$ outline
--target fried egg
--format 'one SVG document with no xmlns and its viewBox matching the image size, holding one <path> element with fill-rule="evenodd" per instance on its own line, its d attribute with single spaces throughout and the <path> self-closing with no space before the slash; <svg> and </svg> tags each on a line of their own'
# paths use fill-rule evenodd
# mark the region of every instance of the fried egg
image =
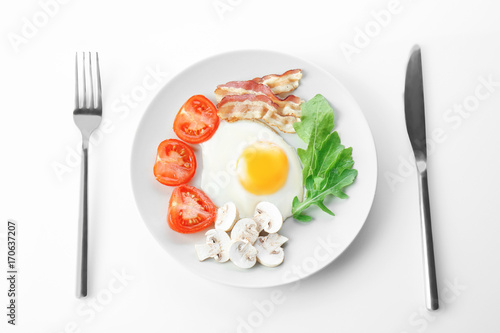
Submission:
<svg viewBox="0 0 500 333">
<path fill-rule="evenodd" d="M 253 216 L 256 205 L 263 200 L 273 203 L 281 212 L 284 219 L 291 216 L 292 202 L 296 195 L 301 201 L 303 195 L 302 176 L 302 170 L 298 156 L 294 148 L 287 144 L 283 138 L 267 125 L 259 122 L 242 120 L 233 123 L 221 122 L 217 131 L 209 140 L 201 144 L 202 150 L 202 167 L 201 188 L 212 200 L 217 206 L 221 206 L 225 203 L 231 201 L 235 203 L 241 218 Z"/>
</svg>

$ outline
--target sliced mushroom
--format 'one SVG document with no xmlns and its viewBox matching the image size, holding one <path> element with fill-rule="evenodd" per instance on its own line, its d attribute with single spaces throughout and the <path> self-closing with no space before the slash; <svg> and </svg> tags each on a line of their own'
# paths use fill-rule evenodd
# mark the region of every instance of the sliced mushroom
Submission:
<svg viewBox="0 0 500 333">
<path fill-rule="evenodd" d="M 253 244 L 259 235 L 258 227 L 257 222 L 250 218 L 243 218 L 236 223 L 233 228 L 231 232 L 231 239 L 234 241 L 243 240 L 247 240 L 251 244 Z"/>
<path fill-rule="evenodd" d="M 231 244 L 230 238 L 226 232 L 220 230 L 212 229 L 206 232 L 206 244 L 196 244 L 195 247 L 197 255 L 200 261 L 210 258 L 214 258 L 217 262 L 225 262 L 229 260 L 229 248 Z"/>
<path fill-rule="evenodd" d="M 267 248 L 272 249 L 276 247 L 281 247 L 284 243 L 288 241 L 288 238 L 277 233 L 272 233 L 268 235 L 260 237 L 258 238 L 264 238 L 264 243 L 266 244 Z"/>
<path fill-rule="evenodd" d="M 260 202 L 256 207 L 254 217 L 253 219 L 257 222 L 259 232 L 263 230 L 269 233 L 275 233 L 281 229 L 283 222 L 283 218 L 280 211 L 276 206 L 269 202 Z"/>
<path fill-rule="evenodd" d="M 238 213 L 235 204 L 232 202 L 228 202 L 218 209 L 217 213 L 217 217 L 215 223 L 215 228 L 224 231 L 230 231 L 233 227 L 238 218 Z"/>
<path fill-rule="evenodd" d="M 237 266 L 241 268 L 250 268 L 254 266 L 257 260 L 257 251 L 255 247 L 246 240 L 239 240 L 232 243 L 229 249 L 229 256 L 232 262 Z"/>
<path fill-rule="evenodd" d="M 259 236 L 254 245 L 254 246 L 257 251 L 257 259 L 262 265 L 270 267 L 275 267 L 279 265 L 283 262 L 284 258 L 284 251 L 281 246 L 289 239 L 276 233 L 272 233 L 267 236 Z"/>
</svg>

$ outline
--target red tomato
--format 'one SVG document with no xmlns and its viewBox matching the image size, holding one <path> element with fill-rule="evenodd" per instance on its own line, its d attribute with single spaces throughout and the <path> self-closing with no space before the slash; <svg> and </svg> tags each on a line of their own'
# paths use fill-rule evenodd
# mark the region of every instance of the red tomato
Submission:
<svg viewBox="0 0 500 333">
<path fill-rule="evenodd" d="M 196 159 L 192 148 L 183 142 L 175 139 L 169 139 L 160 143 L 157 153 L 156 161 L 154 167 L 154 174 L 157 180 L 164 185 L 175 186 L 184 184 L 191 180 L 195 173 L 196 167 Z"/>
<path fill-rule="evenodd" d="M 168 219 L 168 223 L 172 230 L 182 233 L 193 233 L 205 229 L 215 221 L 217 208 L 207 196 L 204 192 L 192 186 L 186 185 L 182 185 L 174 189 L 169 202 Z"/>
<path fill-rule="evenodd" d="M 177 114 L 173 126 L 174 131 L 180 139 L 186 142 L 194 144 L 203 142 L 209 139 L 214 134 L 218 127 L 219 123 L 219 119 L 215 105 L 203 95 L 195 95 L 190 98 L 181 108 Z"/>
</svg>

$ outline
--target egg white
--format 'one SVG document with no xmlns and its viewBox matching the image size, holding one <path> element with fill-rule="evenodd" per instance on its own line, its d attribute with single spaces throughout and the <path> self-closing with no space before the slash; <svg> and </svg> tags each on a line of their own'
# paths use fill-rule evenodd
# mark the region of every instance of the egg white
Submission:
<svg viewBox="0 0 500 333">
<path fill-rule="evenodd" d="M 296 152 L 279 134 L 263 123 L 252 121 L 243 120 L 232 123 L 221 122 L 217 131 L 209 140 L 201 144 L 202 152 L 202 165 L 201 188 L 212 200 L 217 206 L 221 206 L 225 203 L 231 201 L 235 203 L 241 218 L 253 216 L 256 205 L 261 201 L 267 201 L 273 203 L 281 212 L 284 219 L 291 216 L 292 202 L 295 196 L 302 200 L 303 192 L 301 163 Z M 239 181 L 236 168 L 238 159 L 245 148 L 259 141 L 271 143 L 281 148 L 287 156 L 289 166 L 287 179 L 284 185 L 275 193 L 264 195 L 255 195 L 245 190 Z"/>
</svg>

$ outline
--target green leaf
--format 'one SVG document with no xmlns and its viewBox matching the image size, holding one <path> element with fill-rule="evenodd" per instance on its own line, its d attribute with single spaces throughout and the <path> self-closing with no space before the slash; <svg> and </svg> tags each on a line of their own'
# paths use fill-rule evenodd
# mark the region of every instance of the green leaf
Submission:
<svg viewBox="0 0 500 333">
<path fill-rule="evenodd" d="M 293 215 L 293 218 L 301 222 L 308 222 L 312 221 L 312 217 L 308 216 L 309 215 L 298 214 L 297 215 Z"/>
<path fill-rule="evenodd" d="M 322 95 L 318 94 L 308 101 L 301 105 L 301 121 L 293 124 L 298 136 L 308 145 L 307 149 L 298 153 L 303 165 L 303 183 L 309 175 L 315 174 L 315 171 L 318 160 L 318 154 L 323 143 L 330 134 L 334 126 L 334 121 L 333 111 L 326 100 Z"/>
<path fill-rule="evenodd" d="M 322 190 L 325 179 L 326 178 L 320 177 L 314 177 L 313 179 L 314 181 L 313 185 L 314 183 L 313 189 L 316 191 Z"/>
<path fill-rule="evenodd" d="M 344 146 L 340 144 L 340 140 L 339 136 L 337 132 L 333 132 L 326 138 L 317 154 L 318 162 L 316 166 L 315 170 L 318 175 L 323 176 L 327 171 L 332 169 L 333 163 L 338 159 L 339 155 L 343 150 Z"/>
<path fill-rule="evenodd" d="M 313 152 L 314 148 L 310 145 L 309 145 L 306 150 L 301 149 L 297 149 L 297 151 L 303 165 L 303 180 L 304 184 L 308 176 L 312 175 L 315 167 L 314 162 L 315 155 Z"/>
<path fill-rule="evenodd" d="M 318 94 L 316 96 L 301 105 L 301 121 L 293 124 L 298 136 L 307 144 L 311 141 L 316 149 L 319 149 L 325 137 L 333 130 L 334 124 L 333 110 L 332 109 L 325 98 L 322 95 Z"/>
<path fill-rule="evenodd" d="M 335 216 L 335 214 L 328 208 L 322 203 L 324 202 L 317 202 L 316 205 L 325 212 L 329 214 L 330 215 Z"/>
<path fill-rule="evenodd" d="M 345 170 L 353 168 L 354 162 L 352 158 L 352 148 L 347 148 L 343 150 L 342 150 L 334 164 L 334 168 L 340 173 Z"/>
<path fill-rule="evenodd" d="M 314 179 L 312 175 L 310 175 L 306 180 L 304 186 L 307 191 L 314 191 Z"/>
<path fill-rule="evenodd" d="M 349 198 L 343 189 L 352 184 L 357 176 L 357 172 L 353 167 L 352 148 L 345 148 L 341 143 L 338 132 L 333 132 L 334 122 L 333 110 L 323 96 L 317 95 L 301 106 L 302 113 L 300 122 L 294 123 L 294 127 L 298 135 L 307 145 L 306 149 L 296 149 L 303 166 L 303 183 L 306 191 L 302 203 L 296 196 L 292 203 L 292 214 L 295 219 L 305 222 L 312 221 L 311 217 L 301 213 L 312 205 L 315 205 L 330 215 L 335 215 L 323 202 L 328 195 L 344 199 Z"/>
<path fill-rule="evenodd" d="M 331 194 L 342 199 L 344 199 L 348 197 L 343 191 L 344 188 L 352 184 L 357 176 L 357 170 L 353 169 L 348 169 L 339 174 L 336 171 L 331 173 L 329 178 L 327 178 L 328 186 L 327 184 L 329 194 Z"/>
</svg>

